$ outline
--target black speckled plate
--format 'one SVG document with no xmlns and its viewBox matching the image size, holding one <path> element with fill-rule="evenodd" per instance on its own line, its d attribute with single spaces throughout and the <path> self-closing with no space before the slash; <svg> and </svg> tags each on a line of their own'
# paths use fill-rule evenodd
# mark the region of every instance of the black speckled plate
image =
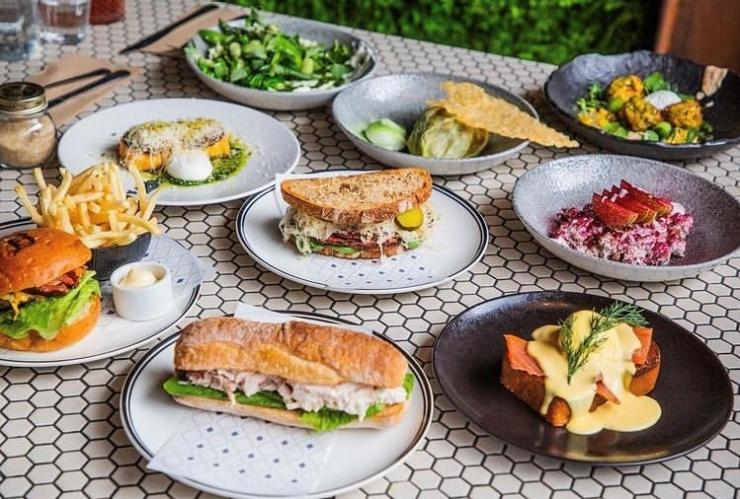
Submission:
<svg viewBox="0 0 740 499">
<path fill-rule="evenodd" d="M 594 295 L 560 292 L 537 292 L 506 296 L 480 304 L 457 316 L 446 325 L 435 345 L 433 359 L 436 377 L 444 393 L 457 408 L 473 422 L 497 438 L 528 451 L 563 460 L 610 465 L 640 464 L 661 461 L 687 453 L 703 445 L 722 430 L 733 411 L 733 391 L 727 372 L 717 357 L 698 337 L 661 315 L 645 310 L 645 316 L 654 330 L 654 338 L 660 346 L 662 358 L 661 370 L 655 390 L 651 394 L 660 404 L 663 410 L 662 418 L 651 428 L 637 432 L 604 431 L 590 436 L 576 435 L 550 425 L 537 413 L 505 389 L 499 381 L 504 345 L 503 333 L 509 333 L 530 339 L 531 331 L 544 324 L 552 324 L 578 310 L 603 308 L 614 300 Z"/>
<path fill-rule="evenodd" d="M 645 142 L 620 138 L 598 129 L 581 124 L 577 119 L 576 101 L 585 94 L 592 83 L 599 82 L 605 85 L 618 75 L 637 74 L 644 77 L 654 71 L 660 71 L 668 81 L 676 83 L 681 93 L 694 94 L 700 90 L 705 66 L 676 56 L 656 54 L 646 50 L 616 55 L 588 54 L 576 57 L 553 72 L 545 85 L 545 97 L 554 110 L 572 130 L 597 145 L 622 154 L 667 160 L 681 160 L 707 156 L 740 142 L 740 76 L 729 71 L 719 90 L 707 100 L 714 104 L 704 108 L 705 119 L 715 128 L 714 139 L 702 144 L 683 144 L 679 145 Z"/>
</svg>

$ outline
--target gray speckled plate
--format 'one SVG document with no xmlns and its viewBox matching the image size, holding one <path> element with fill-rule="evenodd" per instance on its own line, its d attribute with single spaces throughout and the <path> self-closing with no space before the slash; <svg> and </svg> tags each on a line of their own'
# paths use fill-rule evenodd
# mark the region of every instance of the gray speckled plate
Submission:
<svg viewBox="0 0 740 499">
<path fill-rule="evenodd" d="M 329 45 L 338 40 L 353 47 L 357 51 L 362 51 L 366 56 L 364 62 L 352 76 L 349 82 L 341 86 L 324 90 L 315 90 L 300 92 L 275 92 L 244 87 L 207 76 L 200 71 L 190 56 L 186 56 L 187 63 L 200 80 L 215 92 L 237 102 L 259 108 L 273 110 L 300 110 L 314 108 L 329 104 L 336 94 L 353 82 L 370 76 L 375 69 L 376 57 L 373 48 L 360 38 L 346 31 L 331 25 L 315 21 L 289 18 L 262 13 L 261 16 L 264 21 L 278 26 L 287 34 L 297 34 L 306 39 Z M 201 53 L 205 53 L 208 46 L 197 34 L 189 43 Z M 228 23 L 232 25 L 243 26 L 244 20 L 238 19 Z"/>
<path fill-rule="evenodd" d="M 710 269 L 728 260 L 740 247 L 740 202 L 720 187 L 683 169 L 656 161 L 626 156 L 606 155 L 585 155 L 556 160 L 527 173 L 517 181 L 513 194 L 514 209 L 526 228 L 540 244 L 552 253 L 573 265 L 600 275 L 629 281 L 654 282 L 675 280 L 693 276 Z M 592 194 L 619 183 L 623 179 L 681 204 L 694 216 L 694 225 L 688 236 L 686 255 L 681 258 L 673 257 L 667 266 L 643 266 L 614 262 L 589 256 L 569 248 L 548 237 L 548 228 L 552 219 L 561 209 L 575 206 L 580 207 L 589 202 Z"/>
<path fill-rule="evenodd" d="M 526 100 L 498 86 L 465 78 L 427 73 L 389 75 L 373 78 L 353 85 L 340 93 L 334 101 L 332 110 L 334 118 L 340 128 L 361 151 L 385 165 L 393 167 L 423 167 L 433 175 L 462 175 L 475 173 L 501 163 L 516 154 L 527 145 L 529 141 L 493 136 L 480 156 L 456 160 L 425 158 L 404 152 L 387 150 L 370 143 L 363 138 L 362 133 L 369 123 L 382 118 L 388 118 L 405 127 L 410 134 L 416 120 L 427 107 L 427 100 L 441 98 L 445 95 L 439 86 L 445 81 L 469 81 L 482 87 L 488 93 L 513 104 L 522 110 L 537 118 L 537 113 Z"/>
</svg>

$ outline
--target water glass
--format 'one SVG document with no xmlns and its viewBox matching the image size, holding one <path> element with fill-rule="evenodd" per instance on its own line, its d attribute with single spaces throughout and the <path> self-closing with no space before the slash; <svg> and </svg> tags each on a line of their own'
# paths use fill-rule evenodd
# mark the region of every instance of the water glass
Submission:
<svg viewBox="0 0 740 499">
<path fill-rule="evenodd" d="M 34 3 L 29 0 L 0 0 L 0 60 L 9 61 L 17 61 L 30 57 L 38 44 L 38 31 L 34 13 Z"/>
<path fill-rule="evenodd" d="M 86 35 L 89 26 L 90 10 L 90 0 L 37 0 L 38 13 L 41 29 L 41 38 L 47 42 L 63 44 L 76 44 L 82 41 Z"/>
</svg>

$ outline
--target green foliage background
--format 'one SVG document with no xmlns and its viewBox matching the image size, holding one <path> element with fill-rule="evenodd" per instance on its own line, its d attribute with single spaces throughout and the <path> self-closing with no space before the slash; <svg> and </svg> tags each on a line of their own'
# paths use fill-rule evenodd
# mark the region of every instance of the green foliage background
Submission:
<svg viewBox="0 0 740 499">
<path fill-rule="evenodd" d="M 228 0 L 241 5 L 375 31 L 528 59 L 560 64 L 579 54 L 589 52 L 612 53 L 652 47 L 660 4 L 660 0 Z"/>
</svg>

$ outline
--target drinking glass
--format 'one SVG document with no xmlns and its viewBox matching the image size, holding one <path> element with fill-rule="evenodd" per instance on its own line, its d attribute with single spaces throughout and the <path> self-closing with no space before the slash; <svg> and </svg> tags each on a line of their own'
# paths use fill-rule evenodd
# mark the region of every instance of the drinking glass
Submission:
<svg viewBox="0 0 740 499">
<path fill-rule="evenodd" d="M 86 35 L 89 26 L 90 8 L 90 0 L 37 0 L 38 13 L 41 27 L 41 37 L 44 41 L 62 44 L 76 44 L 82 41 Z"/>
<path fill-rule="evenodd" d="M 30 57 L 38 44 L 38 31 L 34 13 L 34 2 L 27 0 L 0 0 L 0 60 L 11 61 L 17 61 Z"/>
</svg>

